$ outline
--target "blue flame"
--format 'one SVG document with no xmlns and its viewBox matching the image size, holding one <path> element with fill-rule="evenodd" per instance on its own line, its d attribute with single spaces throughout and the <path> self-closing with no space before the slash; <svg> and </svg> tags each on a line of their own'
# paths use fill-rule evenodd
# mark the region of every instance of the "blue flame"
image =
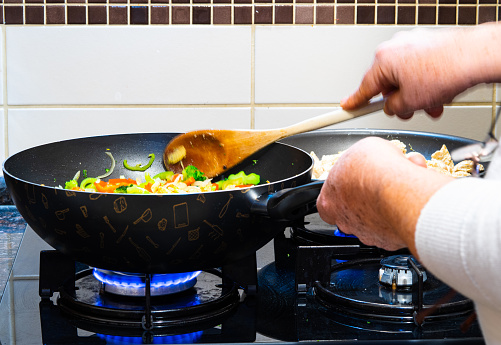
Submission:
<svg viewBox="0 0 501 345">
<path fill-rule="evenodd" d="M 202 335 L 204 331 L 200 331 L 196 332 L 176 335 L 162 336 L 157 336 L 152 339 L 152 344 L 181 344 L 194 343 L 198 341 Z M 143 340 L 142 337 L 134 337 L 116 336 L 101 334 L 95 334 L 100 338 L 105 340 L 107 344 L 143 344 Z"/>
<path fill-rule="evenodd" d="M 334 235 L 338 237 L 343 237 L 356 238 L 356 236 L 350 234 L 346 234 L 341 231 L 340 230 L 336 228 L 334 231 Z"/>
<path fill-rule="evenodd" d="M 138 289 L 145 288 L 145 282 L 144 275 L 123 274 L 119 273 L 115 274 L 109 274 L 101 270 L 94 269 L 93 274 L 98 280 L 106 284 L 127 288 L 136 288 Z M 152 289 L 176 286 L 190 281 L 196 278 L 202 271 L 195 271 L 195 272 L 161 274 L 152 274 L 150 285 Z"/>
</svg>

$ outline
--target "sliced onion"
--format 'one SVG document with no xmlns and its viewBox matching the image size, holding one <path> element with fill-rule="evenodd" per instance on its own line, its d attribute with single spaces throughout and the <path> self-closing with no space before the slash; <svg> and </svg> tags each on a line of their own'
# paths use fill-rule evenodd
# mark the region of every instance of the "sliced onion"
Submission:
<svg viewBox="0 0 501 345">
<path fill-rule="evenodd" d="M 110 176 L 112 173 L 115 167 L 115 163 L 116 163 L 114 158 L 110 152 L 105 152 L 110 158 L 112 162 L 109 171 L 102 175 L 95 177 L 98 179 L 104 178 Z"/>
<path fill-rule="evenodd" d="M 80 176 L 80 171 L 76 171 L 78 172 L 74 175 L 73 180 L 78 181 L 78 180 Z"/>
</svg>

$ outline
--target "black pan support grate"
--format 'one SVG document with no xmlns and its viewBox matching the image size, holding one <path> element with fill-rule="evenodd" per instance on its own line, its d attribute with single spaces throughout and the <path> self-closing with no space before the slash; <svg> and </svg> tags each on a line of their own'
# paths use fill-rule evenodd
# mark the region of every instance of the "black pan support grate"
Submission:
<svg viewBox="0 0 501 345">
<path fill-rule="evenodd" d="M 83 308 L 90 312 L 91 318 L 99 322 L 101 317 L 99 307 L 94 306 L 79 302 L 75 299 L 76 281 L 90 275 L 93 269 L 86 269 L 76 272 L 76 262 L 57 250 L 40 251 L 40 267 L 39 294 L 43 302 L 49 303 L 53 295 L 58 292 L 64 298 L 60 300 L 62 309 L 70 311 L 70 314 L 82 314 L 74 311 Z M 227 299 L 236 300 L 231 305 L 238 303 L 239 297 L 238 289 L 240 288 L 244 291 L 246 296 L 255 296 L 257 292 L 257 264 L 255 254 L 246 258 L 226 265 L 220 269 L 211 269 L 206 271 L 221 277 L 221 283 L 224 294 L 210 305 L 225 304 Z M 140 323 L 143 330 L 148 331 L 166 322 L 160 320 L 155 320 L 155 314 L 152 310 L 152 303 L 151 286 L 152 274 L 144 274 L 144 280 L 145 284 L 144 307 Z M 137 316 L 137 312 L 125 311 L 118 311 L 118 314 Z M 217 311 L 211 313 L 221 313 L 219 306 Z M 222 306 L 224 310 L 230 307 Z M 126 323 L 131 321 L 129 317 L 129 321 L 121 321 Z M 200 305 L 196 309 L 202 309 Z"/>
<path fill-rule="evenodd" d="M 473 311 L 473 302 L 467 298 L 450 301 L 457 293 L 452 289 L 436 304 L 426 304 L 424 275 L 413 257 L 409 255 L 408 264 L 417 277 L 417 283 L 412 289 L 412 305 L 392 305 L 358 302 L 335 293 L 328 288 L 331 280 L 331 275 L 333 271 L 368 263 L 378 263 L 384 256 L 409 253 L 408 251 L 388 252 L 361 244 L 358 240 L 351 238 L 338 238 L 333 241 L 332 236 L 328 238 L 329 243 L 323 243 L 318 234 L 301 226 L 291 228 L 291 237 L 279 236 L 275 240 L 276 261 L 279 266 L 283 257 L 293 257 L 292 263 L 295 274 L 295 285 L 299 304 L 303 303 L 308 295 L 314 295 L 319 302 L 327 306 L 341 307 L 346 311 L 357 314 L 361 317 L 401 320 L 403 319 L 420 327 L 427 321 L 444 319 L 448 317 L 467 316 Z"/>
</svg>

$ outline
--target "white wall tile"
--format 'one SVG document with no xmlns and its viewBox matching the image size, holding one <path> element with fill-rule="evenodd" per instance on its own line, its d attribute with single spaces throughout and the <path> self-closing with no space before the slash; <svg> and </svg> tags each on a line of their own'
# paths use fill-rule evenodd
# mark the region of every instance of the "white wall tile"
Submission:
<svg viewBox="0 0 501 345">
<path fill-rule="evenodd" d="M 496 88 L 496 102 L 500 102 L 501 100 L 501 84 L 497 83 L 499 84 L 495 84 Z"/>
<path fill-rule="evenodd" d="M 0 28 L 0 81 L 0 104 L 4 104 L 4 73 L 5 73 L 3 61 L 4 61 L 4 47 L 5 45 L 3 31 L 6 27 L 2 26 Z"/>
<path fill-rule="evenodd" d="M 493 84 L 479 84 L 479 85 L 472 87 L 456 97 L 453 102 L 492 102 L 493 98 Z"/>
<path fill-rule="evenodd" d="M 251 27 L 150 26 L 142 27 L 52 27 L 48 26 L 36 27 L 6 27 L 7 46 L 8 104 L 13 105 L 40 104 L 226 104 L 249 103 L 251 86 Z"/>
<path fill-rule="evenodd" d="M 256 46 L 255 99 L 256 103 L 336 103 L 356 89 L 364 74 L 373 61 L 375 50 L 380 43 L 389 39 L 398 31 L 413 29 L 407 26 L 403 27 L 393 26 L 389 27 L 359 26 L 352 27 L 338 26 L 301 26 L 297 27 L 287 26 L 283 27 L 267 26 L 256 28 L 255 48 Z M 459 96 L 455 101 L 466 102 L 490 102 L 492 98 L 492 85 L 481 85 L 471 89 Z"/>
<path fill-rule="evenodd" d="M 250 108 L 174 108 L 164 109 L 160 108 L 96 109 L 67 109 L 18 109 L 10 110 L 8 116 L 9 137 L 8 135 L 9 155 L 13 154 L 28 148 L 51 142 L 81 137 L 125 133 L 171 132 L 176 133 L 197 129 L 212 128 L 227 128 L 250 129 Z"/>
<path fill-rule="evenodd" d="M 311 26 L 287 27 L 266 26 L 256 28 L 255 49 L 255 83 L 255 97 L 256 103 L 336 103 L 356 89 L 365 72 L 372 62 L 375 50 L 378 44 L 391 38 L 396 32 L 410 29 L 409 27 L 339 26 Z"/>
<path fill-rule="evenodd" d="M 462 106 L 460 107 L 446 107 L 443 116 L 436 120 L 431 118 L 421 111 L 415 113 L 414 117 L 408 120 L 402 120 L 394 116 L 388 116 L 381 111 L 374 114 L 364 116 L 335 125 L 327 128 L 362 128 L 385 129 L 411 130 L 445 134 L 454 135 L 479 140 L 484 140 L 487 134 L 490 124 L 493 109 L 489 106 L 471 107 Z M 335 110 L 335 108 L 266 108 L 257 108 L 255 112 L 255 126 L 259 129 L 277 128 L 291 125 L 314 116 L 320 115 L 329 111 Z"/>
</svg>

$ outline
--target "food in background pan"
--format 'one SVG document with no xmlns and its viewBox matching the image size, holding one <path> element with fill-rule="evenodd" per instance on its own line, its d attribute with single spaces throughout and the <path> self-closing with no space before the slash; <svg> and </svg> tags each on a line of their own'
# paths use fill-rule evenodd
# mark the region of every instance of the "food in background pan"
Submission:
<svg viewBox="0 0 501 345">
<path fill-rule="evenodd" d="M 454 177 L 461 177 L 470 176 L 473 169 L 473 162 L 470 160 L 464 160 L 456 164 L 455 165 L 445 144 L 440 148 L 441 149 L 432 154 L 430 160 L 426 160 L 427 164 L 427 167 L 435 170 L 443 174 Z M 335 163 L 343 153 L 345 151 L 341 151 L 335 154 L 327 155 L 323 155 L 320 160 L 313 150 L 310 154 L 314 160 L 314 164 L 312 178 L 323 180 L 327 178 L 329 172 Z M 407 148 L 405 144 L 398 140 L 392 140 L 391 143 L 392 143 L 402 150 L 403 154 L 407 154 Z M 480 171 L 484 170 L 483 166 L 479 164 Z"/>
</svg>

